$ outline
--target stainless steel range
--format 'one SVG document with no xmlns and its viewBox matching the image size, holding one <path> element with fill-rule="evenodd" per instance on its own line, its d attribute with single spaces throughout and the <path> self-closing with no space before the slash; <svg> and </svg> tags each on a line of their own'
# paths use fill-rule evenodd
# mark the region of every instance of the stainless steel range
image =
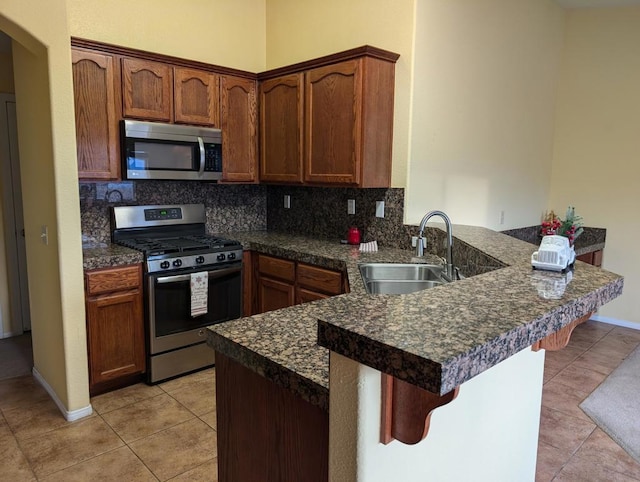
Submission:
<svg viewBox="0 0 640 482">
<path fill-rule="evenodd" d="M 215 364 L 213 350 L 206 346 L 205 327 L 240 317 L 242 306 L 242 247 L 239 242 L 206 235 L 205 210 L 203 204 L 185 204 L 187 205 L 125 206 L 112 208 L 112 242 L 143 252 L 145 269 L 145 316 L 147 340 L 147 382 L 154 383 Z"/>
</svg>

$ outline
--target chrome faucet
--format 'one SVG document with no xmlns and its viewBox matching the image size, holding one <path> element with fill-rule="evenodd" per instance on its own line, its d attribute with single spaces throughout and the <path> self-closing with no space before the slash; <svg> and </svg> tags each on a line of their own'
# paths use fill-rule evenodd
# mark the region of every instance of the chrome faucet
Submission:
<svg viewBox="0 0 640 482">
<path fill-rule="evenodd" d="M 454 270 L 452 258 L 452 249 L 453 239 L 451 222 L 449 218 L 444 212 L 438 210 L 434 210 L 426 213 L 421 221 L 419 229 L 419 233 L 416 246 L 416 256 L 420 257 L 424 256 L 424 250 L 426 243 L 426 241 L 423 235 L 424 229 L 429 219 L 434 216 L 440 216 L 445 222 L 447 238 L 446 255 L 446 273 L 450 281 L 454 279 Z"/>
</svg>

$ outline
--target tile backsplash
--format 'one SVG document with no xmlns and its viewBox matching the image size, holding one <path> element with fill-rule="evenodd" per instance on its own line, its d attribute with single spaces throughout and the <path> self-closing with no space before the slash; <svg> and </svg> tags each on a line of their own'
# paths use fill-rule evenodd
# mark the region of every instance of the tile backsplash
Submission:
<svg viewBox="0 0 640 482">
<path fill-rule="evenodd" d="M 327 239 L 346 239 L 348 230 L 352 226 L 358 227 L 361 232 L 361 240 L 365 242 L 375 240 L 382 246 L 397 246 L 405 241 L 405 232 L 403 228 L 404 188 L 380 188 L 370 189 L 287 186 L 267 186 L 267 226 L 269 230 L 298 234 Z M 384 218 L 376 217 L 376 201 L 384 201 Z M 350 199 L 355 200 L 355 214 L 348 214 L 346 202 Z M 290 195 L 290 208 L 285 208 L 284 197 Z"/>
<path fill-rule="evenodd" d="M 120 183 L 80 183 L 81 230 L 84 237 L 96 242 L 109 242 L 111 233 L 109 207 L 121 205 L 142 205 L 204 203 L 207 217 L 207 230 L 212 233 L 221 233 L 246 230 L 263 230 L 267 228 L 266 187 L 259 185 L 233 185 L 176 181 L 127 181 Z"/>
</svg>

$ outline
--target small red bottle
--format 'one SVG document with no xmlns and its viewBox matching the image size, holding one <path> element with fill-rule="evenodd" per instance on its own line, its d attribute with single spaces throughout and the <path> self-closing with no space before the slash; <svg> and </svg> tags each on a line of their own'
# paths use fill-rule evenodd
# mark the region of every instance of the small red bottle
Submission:
<svg viewBox="0 0 640 482">
<path fill-rule="evenodd" d="M 360 232 L 357 227 L 353 226 L 349 229 L 347 239 L 348 243 L 352 245 L 356 245 L 360 244 Z"/>
</svg>

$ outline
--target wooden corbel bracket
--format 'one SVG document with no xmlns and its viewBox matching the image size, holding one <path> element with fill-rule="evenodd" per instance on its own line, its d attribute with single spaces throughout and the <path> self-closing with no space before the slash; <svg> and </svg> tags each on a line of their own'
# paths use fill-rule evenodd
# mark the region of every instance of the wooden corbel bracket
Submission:
<svg viewBox="0 0 640 482">
<path fill-rule="evenodd" d="M 459 387 L 441 396 L 383 373 L 382 382 L 381 442 L 387 444 L 395 439 L 406 444 L 416 444 L 425 438 L 428 434 L 431 414 L 435 409 L 452 401 L 458 395 Z"/>
<path fill-rule="evenodd" d="M 590 319 L 593 313 L 590 313 L 573 321 L 559 330 L 536 342 L 532 346 L 532 350 L 536 352 L 542 349 L 549 351 L 557 351 L 562 349 L 567 346 L 574 328 L 580 324 Z"/>
</svg>

